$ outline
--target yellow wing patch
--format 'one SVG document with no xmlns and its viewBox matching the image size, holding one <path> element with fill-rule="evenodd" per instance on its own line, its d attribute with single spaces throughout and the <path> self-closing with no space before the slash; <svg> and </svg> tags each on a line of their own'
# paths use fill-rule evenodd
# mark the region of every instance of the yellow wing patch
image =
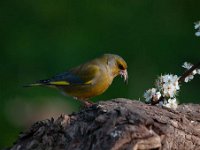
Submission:
<svg viewBox="0 0 200 150">
<path fill-rule="evenodd" d="M 50 82 L 50 84 L 55 85 L 69 85 L 70 83 L 66 81 L 52 81 L 54 82 Z"/>
<path fill-rule="evenodd" d="M 88 81 L 83 84 L 92 84 L 92 80 Z"/>
</svg>

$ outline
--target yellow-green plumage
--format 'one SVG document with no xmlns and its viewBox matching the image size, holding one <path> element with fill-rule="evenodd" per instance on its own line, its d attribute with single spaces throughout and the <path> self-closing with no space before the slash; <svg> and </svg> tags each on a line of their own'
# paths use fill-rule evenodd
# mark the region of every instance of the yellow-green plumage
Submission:
<svg viewBox="0 0 200 150">
<path fill-rule="evenodd" d="M 100 57 L 81 65 L 61 74 L 55 76 L 49 79 L 45 80 L 41 80 L 36 83 L 29 85 L 32 86 L 37 86 L 41 85 L 48 86 L 52 87 L 53 86 L 63 91 L 68 95 L 72 96 L 80 100 L 87 100 L 92 97 L 102 94 L 111 84 L 113 80 L 116 76 L 122 74 L 120 75 L 124 76 L 125 80 L 127 80 L 127 65 L 123 58 L 117 55 L 111 54 L 104 54 L 104 55 Z"/>
</svg>

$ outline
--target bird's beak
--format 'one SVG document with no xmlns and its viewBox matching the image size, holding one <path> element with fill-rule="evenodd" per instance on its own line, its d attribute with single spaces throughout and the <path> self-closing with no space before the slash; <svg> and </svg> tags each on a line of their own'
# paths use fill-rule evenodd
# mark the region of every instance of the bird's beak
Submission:
<svg viewBox="0 0 200 150">
<path fill-rule="evenodd" d="M 124 70 L 120 70 L 120 74 L 122 78 L 123 76 L 124 80 L 124 81 L 127 85 L 128 83 L 128 73 L 126 69 Z"/>
</svg>

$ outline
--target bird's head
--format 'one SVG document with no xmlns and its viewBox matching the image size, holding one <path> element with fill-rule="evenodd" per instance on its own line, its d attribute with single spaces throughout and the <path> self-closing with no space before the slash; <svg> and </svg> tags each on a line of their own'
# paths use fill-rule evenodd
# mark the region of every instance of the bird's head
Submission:
<svg viewBox="0 0 200 150">
<path fill-rule="evenodd" d="M 128 75 L 127 68 L 127 64 L 123 58 L 117 55 L 113 54 L 106 54 L 103 56 L 107 57 L 107 62 L 108 66 L 111 70 L 111 72 L 114 78 L 115 77 L 119 75 L 124 78 L 124 80 L 127 84 L 128 82 Z"/>
</svg>

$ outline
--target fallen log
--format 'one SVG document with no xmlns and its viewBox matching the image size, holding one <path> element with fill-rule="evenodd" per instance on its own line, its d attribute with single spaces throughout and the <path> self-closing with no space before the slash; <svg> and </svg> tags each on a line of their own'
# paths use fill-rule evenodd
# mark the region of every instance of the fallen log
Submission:
<svg viewBox="0 0 200 150">
<path fill-rule="evenodd" d="M 78 112 L 67 115 L 61 115 L 57 120 L 51 119 L 37 122 L 31 126 L 28 130 L 20 134 L 19 138 L 10 149 L 11 150 L 66 150 L 137 150 L 142 149 L 140 150 L 156 149 L 169 150 L 173 149 L 188 150 L 200 149 L 200 105 L 196 104 L 182 104 L 175 110 L 145 104 L 139 101 L 130 100 L 122 98 L 100 102 L 98 104 L 88 108 L 83 109 Z"/>
</svg>

